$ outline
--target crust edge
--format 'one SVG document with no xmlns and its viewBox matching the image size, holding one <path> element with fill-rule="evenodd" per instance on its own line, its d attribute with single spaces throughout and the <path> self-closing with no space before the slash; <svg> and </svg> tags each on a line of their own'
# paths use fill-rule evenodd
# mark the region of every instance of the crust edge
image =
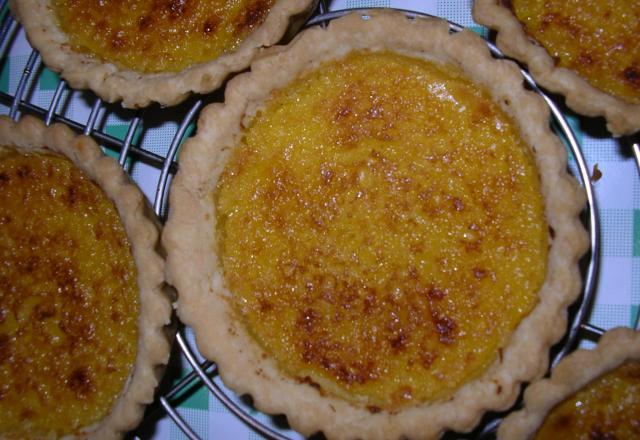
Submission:
<svg viewBox="0 0 640 440">
<path fill-rule="evenodd" d="M 172 292 L 165 282 L 164 273 L 164 261 L 157 250 L 159 243 L 159 225 L 142 194 L 114 160 L 104 155 L 97 144 L 91 138 L 77 135 L 64 125 L 58 124 L 47 127 L 38 119 L 26 115 L 17 124 L 2 115 L 0 119 L 0 140 L 23 151 L 51 151 L 67 157 L 101 187 L 116 206 L 131 244 L 132 252 L 138 271 L 137 281 L 140 289 L 140 301 L 139 332 L 136 360 L 122 392 L 105 418 L 96 424 L 83 428 L 76 438 L 119 438 L 139 424 L 144 412 L 144 406 L 153 401 L 154 393 L 169 358 L 173 333 L 171 296 Z"/>
</svg>

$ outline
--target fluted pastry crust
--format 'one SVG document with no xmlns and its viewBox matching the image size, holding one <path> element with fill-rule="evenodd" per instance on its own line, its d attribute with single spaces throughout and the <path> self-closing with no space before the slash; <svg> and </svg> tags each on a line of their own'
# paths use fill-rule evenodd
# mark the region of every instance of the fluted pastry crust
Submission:
<svg viewBox="0 0 640 440">
<path fill-rule="evenodd" d="M 549 347 L 561 338 L 567 328 L 566 308 L 578 297 L 582 280 L 576 263 L 587 248 L 587 236 L 577 216 L 586 201 L 581 188 L 566 172 L 566 150 L 549 129 L 549 113 L 542 99 L 524 88 L 522 76 L 514 62 L 493 59 L 484 41 L 470 31 L 451 34 L 447 23 L 437 19 L 409 18 L 398 12 L 369 11 L 365 14 L 355 13 L 332 21 L 327 28 L 316 27 L 305 31 L 286 47 L 274 47 L 251 65 L 251 72 L 235 77 L 227 86 L 224 104 L 211 104 L 200 115 L 197 135 L 186 143 L 180 157 L 180 170 L 172 184 L 169 217 L 162 237 L 168 252 L 168 278 L 179 290 L 178 313 L 182 321 L 193 327 L 200 350 L 208 358 L 216 361 L 223 381 L 239 394 L 252 394 L 256 407 L 267 413 L 286 414 L 292 427 L 307 436 L 321 430 L 329 438 L 437 438 L 446 430 L 469 431 L 487 410 L 505 410 L 511 406 L 519 393 L 521 383 L 541 377 L 547 369 Z M 242 133 L 272 91 L 284 87 L 295 78 L 329 60 L 340 58 L 351 51 L 360 49 L 397 51 L 406 55 L 451 64 L 488 90 L 493 99 L 515 120 L 525 142 L 534 152 L 540 174 L 548 224 L 555 231 L 550 240 L 546 280 L 539 294 L 540 302 L 515 330 L 508 344 L 490 367 L 477 379 L 465 384 L 450 398 L 391 411 L 374 411 L 319 392 L 316 388 L 284 374 L 248 333 L 228 300 L 230 295 L 216 250 L 216 207 L 212 196 L 221 173 Z"/>
</svg>

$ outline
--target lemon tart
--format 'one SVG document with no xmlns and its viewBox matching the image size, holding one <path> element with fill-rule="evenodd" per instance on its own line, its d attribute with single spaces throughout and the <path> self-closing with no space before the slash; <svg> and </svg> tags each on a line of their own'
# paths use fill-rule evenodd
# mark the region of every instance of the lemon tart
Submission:
<svg viewBox="0 0 640 440">
<path fill-rule="evenodd" d="M 141 194 L 114 160 L 106 157 L 91 139 L 77 136 L 61 124 L 48 128 L 35 119 L 26 117 L 16 124 L 5 118 L 0 119 L 0 332 L 0 438 L 121 437 L 140 422 L 146 404 L 152 401 L 163 365 L 169 360 L 171 306 L 164 282 L 164 261 L 156 251 L 159 230 Z"/>
<path fill-rule="evenodd" d="M 238 393 L 251 393 L 258 408 L 269 413 L 285 413 L 294 428 L 307 436 L 321 430 L 328 438 L 435 438 L 446 429 L 470 430 L 487 409 L 505 409 L 513 403 L 521 382 L 537 377 L 546 370 L 548 346 L 565 332 L 565 308 L 579 292 L 580 278 L 576 263 L 585 248 L 585 233 L 576 216 L 585 201 L 578 185 L 567 175 L 565 150 L 549 130 L 545 104 L 522 88 L 522 78 L 514 63 L 492 59 L 484 42 L 468 30 L 451 36 L 447 22 L 435 19 L 411 19 L 400 13 L 375 11 L 338 18 L 327 27 L 307 30 L 285 48 L 275 47 L 252 65 L 251 71 L 230 81 L 223 104 L 209 105 L 200 116 L 197 135 L 185 144 L 178 173 L 171 190 L 169 219 L 163 237 L 168 253 L 168 277 L 179 290 L 178 314 L 194 330 L 201 353 L 218 363 L 222 379 Z"/>
<path fill-rule="evenodd" d="M 314 0 L 131 0 L 125 1 L 23 0 L 11 2 L 11 10 L 25 28 L 30 43 L 39 50 L 46 65 L 66 79 L 71 87 L 91 90 L 108 102 L 122 101 L 123 106 L 133 108 L 145 107 L 152 102 L 168 105 L 178 104 L 191 93 L 205 93 L 216 90 L 229 74 L 245 69 L 261 47 L 276 44 L 287 29 L 291 18 L 310 10 Z"/>
<path fill-rule="evenodd" d="M 617 136 L 631 134 L 640 130 L 640 47 L 637 36 L 637 24 L 640 20 L 640 6 L 638 2 L 619 0 L 565 1 L 475 0 L 473 14 L 476 21 L 497 31 L 497 45 L 505 54 L 525 63 L 533 76 L 540 85 L 554 92 L 564 95 L 568 106 L 579 113 L 588 116 L 603 116 L 611 133 Z"/>
<path fill-rule="evenodd" d="M 640 334 L 628 328 L 618 328 L 605 333 L 594 350 L 578 350 L 562 360 L 552 372 L 551 377 L 533 384 L 524 392 L 524 408 L 507 416 L 498 430 L 498 439 L 544 439 L 548 438 L 611 439 L 638 438 L 640 434 Z"/>
</svg>

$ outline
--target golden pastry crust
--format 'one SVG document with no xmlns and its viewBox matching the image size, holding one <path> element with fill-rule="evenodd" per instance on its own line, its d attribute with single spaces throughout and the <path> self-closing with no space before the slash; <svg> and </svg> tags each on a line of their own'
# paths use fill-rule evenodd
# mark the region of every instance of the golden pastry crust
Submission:
<svg viewBox="0 0 640 440">
<path fill-rule="evenodd" d="M 630 135 L 640 130 L 640 104 L 633 104 L 608 94 L 595 88 L 573 70 L 556 66 L 552 57 L 545 49 L 526 34 L 524 29 L 509 7 L 504 5 L 509 3 L 504 0 L 474 0 L 473 15 L 475 21 L 497 31 L 496 44 L 504 54 L 526 64 L 533 77 L 539 85 L 553 92 L 561 94 L 565 97 L 567 105 L 576 112 L 591 117 L 603 116 L 606 120 L 608 130 L 615 136 Z"/>
<path fill-rule="evenodd" d="M 598 377 L 614 369 L 629 360 L 640 360 L 640 333 L 627 328 L 616 328 L 605 333 L 601 338 L 596 348 L 592 350 L 578 350 L 562 360 L 552 372 L 551 377 L 537 382 L 529 386 L 524 393 L 524 408 L 511 414 L 503 421 L 498 430 L 498 439 L 523 439 L 532 438 L 544 421 L 548 413 L 558 404 Z"/>
<path fill-rule="evenodd" d="M 115 401 L 109 413 L 100 421 L 90 426 L 83 427 L 77 437 L 106 438 L 120 438 L 139 424 L 143 415 L 145 405 L 153 401 L 154 393 L 170 354 L 173 332 L 171 299 L 164 275 L 164 261 L 158 252 L 159 240 L 159 224 L 141 192 L 114 160 L 104 155 L 99 146 L 90 138 L 77 135 L 64 125 L 58 124 L 47 128 L 41 121 L 26 115 L 17 124 L 5 117 L 0 118 L 0 145 L 9 146 L 23 152 L 50 152 L 65 156 L 95 182 L 115 204 L 130 243 L 132 253 L 137 269 L 137 282 L 139 290 L 139 304 L 137 354 L 136 359 L 122 391 Z"/>
<path fill-rule="evenodd" d="M 313 0 L 280 0 L 273 7 L 262 25 L 255 29 L 240 45 L 236 50 L 207 62 L 193 65 L 179 72 L 143 73 L 128 69 L 123 69 L 110 62 L 101 60 L 88 54 L 78 52 L 73 49 L 66 34 L 61 31 L 52 8 L 52 0 L 12 0 L 9 5 L 15 17 L 23 24 L 28 38 L 33 47 L 39 50 L 45 64 L 51 69 L 60 73 L 72 88 L 90 89 L 105 101 L 112 102 L 122 101 L 123 106 L 129 108 L 142 108 L 153 102 L 166 106 L 178 104 L 192 93 L 207 93 L 217 89 L 231 73 L 240 71 L 246 68 L 262 47 L 267 47 L 276 43 L 281 39 L 287 29 L 292 17 L 302 14 L 313 6 Z"/>
<path fill-rule="evenodd" d="M 285 413 L 292 427 L 306 435 L 322 430 L 328 438 L 437 438 L 446 429 L 465 431 L 472 429 L 486 410 L 503 410 L 512 405 L 518 394 L 520 383 L 542 376 L 547 367 L 548 347 L 560 338 L 566 329 L 566 308 L 579 294 L 581 282 L 577 262 L 587 247 L 587 236 L 577 216 L 585 201 L 581 188 L 566 172 L 566 154 L 562 145 L 548 128 L 548 110 L 541 99 L 523 88 L 522 77 L 516 65 L 508 61 L 497 61 L 492 58 L 484 41 L 469 31 L 450 35 L 447 22 L 435 19 L 410 19 L 401 13 L 370 11 L 365 18 L 357 13 L 332 21 L 327 29 L 313 28 L 301 33 L 287 48 L 275 47 L 251 65 L 251 72 L 233 79 L 227 87 L 224 104 L 213 104 L 204 110 L 199 120 L 197 136 L 187 142 L 181 155 L 180 171 L 171 186 L 169 219 L 162 236 L 168 252 L 168 278 L 179 290 L 178 311 L 181 320 L 194 328 L 199 348 L 205 356 L 216 361 L 224 382 L 237 392 L 251 394 L 257 407 L 266 413 Z M 272 91 L 283 87 L 295 78 L 329 60 L 340 58 L 351 51 L 360 49 L 397 51 L 403 54 L 453 65 L 487 89 L 494 100 L 516 121 L 525 143 L 534 150 L 540 174 L 548 225 L 555 231 L 550 243 L 546 280 L 539 294 L 540 302 L 515 330 L 509 343 L 488 370 L 477 379 L 462 386 L 451 398 L 391 411 L 373 411 L 321 393 L 313 387 L 283 374 L 249 334 L 226 298 L 230 297 L 216 252 L 216 208 L 212 196 L 221 173 L 245 127 Z"/>
</svg>

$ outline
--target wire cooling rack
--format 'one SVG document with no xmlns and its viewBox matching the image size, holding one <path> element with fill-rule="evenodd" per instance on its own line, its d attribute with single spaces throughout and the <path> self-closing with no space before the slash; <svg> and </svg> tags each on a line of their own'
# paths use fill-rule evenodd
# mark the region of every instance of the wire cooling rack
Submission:
<svg viewBox="0 0 640 440">
<path fill-rule="evenodd" d="M 174 160 L 183 141 L 190 133 L 201 108 L 208 102 L 220 100 L 220 95 L 215 94 L 205 97 L 194 97 L 176 108 L 164 109 L 155 106 L 148 110 L 128 112 L 110 104 L 106 104 L 89 92 L 82 92 L 81 98 L 89 104 L 90 111 L 84 120 L 67 116 L 65 110 L 71 95 L 77 92 L 71 91 L 63 80 L 58 80 L 49 102 L 45 105 L 30 99 L 34 83 L 44 74 L 39 54 L 32 50 L 25 63 L 17 85 L 12 93 L 0 92 L 0 104 L 7 107 L 9 116 L 17 121 L 24 112 L 39 117 L 47 124 L 58 122 L 93 138 L 118 158 L 119 163 L 130 173 L 130 161 L 144 164 L 156 171 L 152 193 L 147 192 L 147 197 L 153 200 L 154 210 L 160 219 L 164 219 L 167 208 L 167 195 L 171 180 L 178 168 L 178 163 Z M 584 261 L 584 290 L 581 298 L 572 311 L 573 318 L 566 336 L 554 353 L 552 364 L 557 363 L 566 353 L 574 348 L 577 339 L 583 335 L 596 338 L 604 331 L 586 322 L 595 289 L 600 247 L 598 213 L 589 171 L 577 139 L 559 107 L 539 89 L 526 71 L 522 70 L 523 78 L 530 88 L 541 95 L 551 110 L 553 127 L 566 144 L 572 156 L 572 170 L 585 189 L 588 201 L 584 214 L 584 221 L 590 232 L 591 251 Z M 160 396 L 148 415 L 148 419 L 163 409 L 189 439 L 199 439 L 194 430 L 181 416 L 176 409 L 175 398 L 185 390 L 204 386 L 238 418 L 263 436 L 285 440 L 293 432 L 274 424 L 265 423 L 264 418 L 258 419 L 250 410 L 250 406 L 225 389 L 217 376 L 215 363 L 202 360 L 195 348 L 190 346 L 183 334 L 179 333 L 176 342 L 182 354 L 194 370 Z M 8 12 L 6 0 L 0 2 L 0 58 L 4 62 L 8 49 L 20 31 L 20 25 L 13 20 Z M 155 125 L 171 122 L 172 133 L 165 132 L 161 139 L 164 146 L 162 154 L 142 146 L 141 133 L 153 130 Z M 324 25 L 336 17 L 344 15 L 346 11 L 327 12 L 327 1 L 320 0 L 316 10 L 306 26 Z M 471 439 L 490 436 L 500 419 L 498 415 L 490 415 L 484 419 L 483 425 L 471 434 Z M 117 136 L 104 129 L 105 113 L 113 113 L 124 125 L 121 136 Z M 495 58 L 503 56 L 492 43 L 487 43 Z M 640 148 L 636 142 L 632 148 L 640 167 Z M 462 30 L 461 26 L 450 22 L 451 33 Z M 416 19 L 425 14 L 405 11 L 408 16 Z M 367 11 L 358 11 L 365 16 Z"/>
</svg>

